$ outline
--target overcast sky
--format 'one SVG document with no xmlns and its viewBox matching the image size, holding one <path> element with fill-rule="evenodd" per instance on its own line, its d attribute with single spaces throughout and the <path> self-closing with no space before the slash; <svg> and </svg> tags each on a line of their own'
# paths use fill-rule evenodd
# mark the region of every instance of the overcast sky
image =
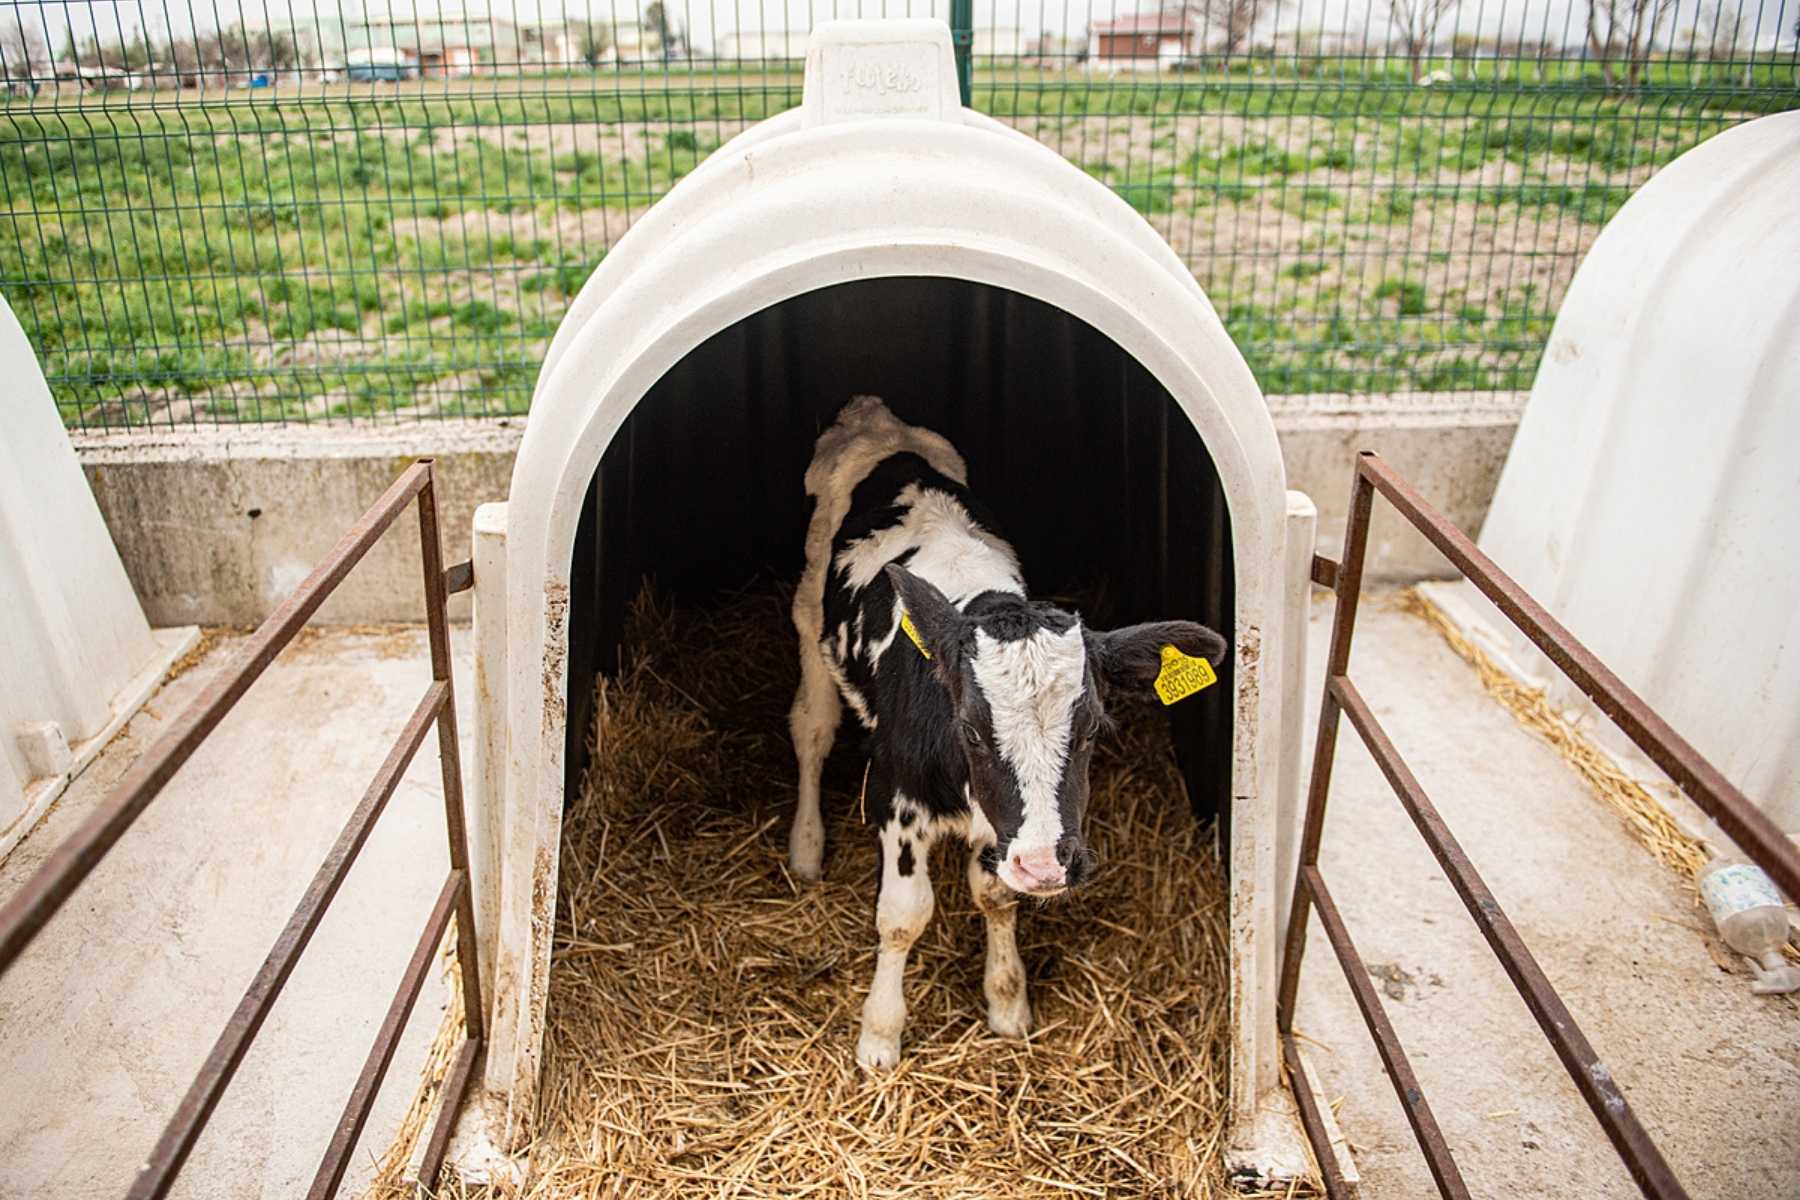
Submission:
<svg viewBox="0 0 1800 1200">
<path fill-rule="evenodd" d="M 390 14 L 397 18 L 490 13 L 516 22 L 637 19 L 648 0 L 339 0 L 81 0 L 71 3 L 0 0 L 0 21 L 44 22 L 52 46 L 60 50 L 70 30 L 83 42 L 98 28 L 101 42 L 116 41 L 146 29 L 153 40 L 231 25 L 240 19 L 252 27 L 310 23 L 318 13 L 330 21 Z M 814 21 L 835 16 L 948 15 L 949 0 L 666 0 L 671 15 L 688 30 L 694 48 L 705 51 L 731 30 L 793 31 L 797 42 Z M 1439 38 L 1466 33 L 1569 45 L 1579 43 L 1584 0 L 1465 0 L 1444 19 Z M 1016 27 L 1030 36 L 1046 31 L 1079 39 L 1089 22 L 1156 7 L 1156 0 L 974 0 L 975 26 Z M 1326 30 L 1383 41 L 1389 0 L 1289 0 L 1262 28 Z M 1791 46 L 1800 0 L 1741 0 L 1745 43 L 1757 29 L 1757 44 Z M 1704 43 L 1716 0 L 1675 0 L 1677 9 L 1664 28 L 1663 42 L 1680 46 L 1697 23 Z M 1722 0 L 1729 9 L 1740 0 Z"/>
</svg>

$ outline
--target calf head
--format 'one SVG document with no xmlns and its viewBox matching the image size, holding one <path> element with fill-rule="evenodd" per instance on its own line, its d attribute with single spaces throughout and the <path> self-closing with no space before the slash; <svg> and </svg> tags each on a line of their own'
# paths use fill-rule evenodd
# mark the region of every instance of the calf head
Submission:
<svg viewBox="0 0 1800 1200">
<path fill-rule="evenodd" d="M 1106 632 L 1083 628 L 1078 615 L 1010 593 L 984 592 L 959 609 L 932 584 L 895 564 L 885 568 L 929 658 L 933 675 L 949 694 L 954 727 L 938 734 L 953 738 L 967 761 L 970 798 L 996 834 L 992 865 L 1000 881 L 1021 894 L 1053 895 L 1090 877 L 1094 863 L 1083 834 L 1089 791 L 1089 769 L 1095 740 L 1110 728 L 1105 700 L 1119 689 L 1150 689 L 1160 670 L 1164 646 L 1220 664 L 1227 648 L 1219 634 L 1194 622 L 1174 621 L 1137 625 Z"/>
</svg>

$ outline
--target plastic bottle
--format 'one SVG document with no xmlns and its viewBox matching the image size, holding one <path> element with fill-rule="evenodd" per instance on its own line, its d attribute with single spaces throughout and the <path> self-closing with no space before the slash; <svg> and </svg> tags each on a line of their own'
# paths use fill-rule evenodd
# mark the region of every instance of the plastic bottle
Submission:
<svg viewBox="0 0 1800 1200">
<path fill-rule="evenodd" d="M 1785 962 L 1782 950 L 1788 939 L 1789 914 L 1772 880 L 1758 866 L 1734 855 L 1717 858 L 1702 872 L 1699 881 L 1700 892 L 1724 941 L 1731 949 L 1750 960 L 1756 977 L 1751 990 L 1757 994 L 1779 994 L 1800 991 L 1800 971 Z"/>
</svg>

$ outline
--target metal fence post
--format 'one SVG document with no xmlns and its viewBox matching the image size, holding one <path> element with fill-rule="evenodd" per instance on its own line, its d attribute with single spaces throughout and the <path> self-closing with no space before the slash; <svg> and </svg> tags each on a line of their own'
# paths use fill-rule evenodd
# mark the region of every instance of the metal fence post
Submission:
<svg viewBox="0 0 1800 1200">
<path fill-rule="evenodd" d="M 972 0 L 952 0 L 950 26 L 957 67 L 959 87 L 962 104 L 969 107 L 972 103 L 972 63 L 973 23 Z"/>
</svg>

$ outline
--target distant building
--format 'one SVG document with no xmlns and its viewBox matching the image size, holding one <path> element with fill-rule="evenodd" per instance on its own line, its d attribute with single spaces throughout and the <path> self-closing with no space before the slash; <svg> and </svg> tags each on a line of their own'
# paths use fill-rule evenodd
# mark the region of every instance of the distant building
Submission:
<svg viewBox="0 0 1800 1200">
<path fill-rule="evenodd" d="M 418 73 L 417 58 L 409 52 L 390 46 L 352 48 L 345 55 L 345 77 L 354 82 L 395 82 L 416 77 Z"/>
<path fill-rule="evenodd" d="M 638 20 L 616 20 L 609 16 L 602 19 L 520 24 L 517 28 L 522 60 L 521 70 L 561 70 L 591 66 L 611 66 L 648 60 L 657 56 L 655 38 L 647 36 Z"/>
<path fill-rule="evenodd" d="M 484 70 L 517 71 L 523 63 L 518 26 L 488 13 L 446 11 L 431 15 L 412 13 L 369 14 L 343 23 L 347 60 L 354 67 L 358 51 L 395 51 L 423 76 L 468 76 Z"/>
<path fill-rule="evenodd" d="M 1047 65 L 1064 65 L 1088 58 L 1089 50 L 1088 38 L 1084 36 L 1066 36 L 1047 30 L 1028 42 L 1026 49 L 1027 56 Z"/>
<path fill-rule="evenodd" d="M 601 64 L 643 58 L 643 32 L 638 21 L 596 21 L 591 28 L 586 23 L 561 21 L 517 22 L 485 12 L 444 12 L 431 16 L 395 13 L 365 16 L 345 24 L 344 41 L 348 52 L 390 49 L 403 55 L 409 65 L 425 76 L 464 76 L 481 73 L 513 74 L 565 70 L 585 65 L 589 46 L 603 40 L 608 48 L 596 56 Z"/>
<path fill-rule="evenodd" d="M 528 69 L 531 64 L 546 70 L 562 70 L 582 65 L 584 45 L 579 30 L 568 24 L 555 22 L 532 24 L 521 24 L 516 27 L 521 56 L 521 68 Z"/>
<path fill-rule="evenodd" d="M 730 62 L 799 60 L 805 57 L 808 33 L 783 30 L 740 30 L 720 36 L 717 45 L 717 59 Z"/>
<path fill-rule="evenodd" d="M 71 63 L 57 68 L 56 74 L 59 79 L 71 79 L 77 82 L 83 90 L 97 91 L 120 90 L 138 90 L 144 85 L 140 75 L 119 68 L 97 63 L 84 64 Z"/>
<path fill-rule="evenodd" d="M 1259 35 L 1257 39 L 1260 44 L 1265 44 L 1278 56 L 1307 56 L 1359 55 L 1368 53 L 1368 42 L 1362 31 L 1349 32 L 1310 27 L 1276 28 L 1264 36 Z"/>
<path fill-rule="evenodd" d="M 646 30 L 640 22 L 619 20 L 605 23 L 611 39 L 611 48 L 601 60 L 606 64 L 626 64 L 661 59 L 661 43 L 654 31 Z"/>
<path fill-rule="evenodd" d="M 1090 24 L 1088 62 L 1091 68 L 1107 70 L 1152 70 L 1166 68 L 1194 54 L 1199 38 L 1195 24 L 1179 7 L 1174 9 L 1130 14 L 1111 21 L 1097 21 Z"/>
<path fill-rule="evenodd" d="M 1029 46 L 1023 30 L 1015 26 L 977 25 L 973 30 L 972 54 L 976 58 L 1020 59 L 1026 55 Z"/>
</svg>

